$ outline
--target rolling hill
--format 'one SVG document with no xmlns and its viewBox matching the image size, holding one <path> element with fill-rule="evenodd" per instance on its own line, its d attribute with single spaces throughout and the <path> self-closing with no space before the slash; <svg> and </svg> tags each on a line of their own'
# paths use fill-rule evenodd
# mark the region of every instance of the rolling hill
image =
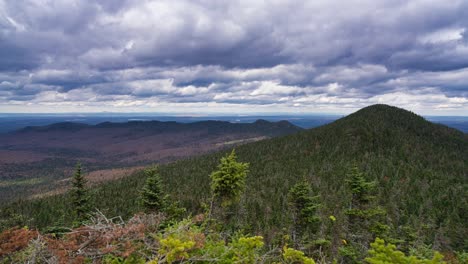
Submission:
<svg viewBox="0 0 468 264">
<path fill-rule="evenodd" d="M 466 198 L 468 155 L 468 136 L 457 130 L 429 122 L 417 115 L 405 110 L 385 105 L 375 105 L 365 108 L 325 126 L 285 136 L 242 145 L 236 148 L 239 160 L 250 163 L 250 171 L 247 177 L 247 186 L 242 202 L 242 213 L 238 220 L 249 233 L 264 235 L 269 242 L 290 226 L 291 220 L 288 210 L 287 193 L 291 186 L 304 179 L 311 184 L 315 194 L 320 195 L 321 204 L 320 213 L 322 220 L 334 215 L 339 228 L 335 231 L 338 235 L 346 232 L 346 218 L 345 209 L 349 207 L 351 196 L 346 187 L 345 178 L 351 167 L 356 166 L 365 173 L 367 180 L 375 180 L 377 185 L 376 202 L 387 212 L 385 219 L 394 237 L 407 237 L 440 250 L 466 250 L 468 246 L 467 210 L 468 202 Z M 203 212 L 203 204 L 210 200 L 209 175 L 214 169 L 226 151 L 216 153 L 187 159 L 161 166 L 160 171 L 166 189 L 174 200 L 178 201 L 192 213 Z M 107 215 L 128 217 L 141 210 L 138 200 L 139 191 L 145 179 L 141 173 L 136 173 L 132 176 L 101 185 L 92 191 L 93 207 L 104 209 Z M 2 212 L 14 212 L 23 215 L 23 220 L 34 226 L 43 227 L 53 224 L 66 224 L 71 222 L 69 211 L 69 195 L 61 195 L 9 205 L 9 211 L 4 208 Z"/>
</svg>

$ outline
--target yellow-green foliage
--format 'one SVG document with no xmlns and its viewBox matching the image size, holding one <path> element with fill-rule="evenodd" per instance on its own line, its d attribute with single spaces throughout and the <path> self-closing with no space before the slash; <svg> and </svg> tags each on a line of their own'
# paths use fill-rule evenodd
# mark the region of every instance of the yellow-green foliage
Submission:
<svg viewBox="0 0 468 264">
<path fill-rule="evenodd" d="M 151 264 L 162 263 L 172 263 L 180 261 L 186 261 L 192 263 L 201 263 L 212 262 L 226 264 L 252 264 L 257 262 L 261 257 L 261 251 L 264 245 L 263 237 L 259 236 L 235 236 L 230 243 L 226 243 L 222 237 L 217 234 L 205 235 L 201 227 L 194 224 L 191 220 L 187 219 L 180 222 L 168 228 L 161 234 L 156 237 L 159 245 L 158 254 L 157 258 L 150 262 Z"/>
<path fill-rule="evenodd" d="M 156 263 L 163 262 L 172 263 L 176 261 L 188 259 L 192 250 L 196 249 L 197 245 L 197 241 L 204 241 L 204 236 L 199 228 L 192 223 L 189 219 L 187 219 L 167 228 L 164 233 L 158 235 L 157 239 L 159 243 L 158 255 L 158 259 L 150 263 Z"/>
<path fill-rule="evenodd" d="M 105 264 L 144 264 L 145 262 L 145 260 L 143 258 L 133 255 L 127 258 L 124 258 L 111 255 L 107 255 L 102 259 L 102 263 Z"/>
<path fill-rule="evenodd" d="M 160 240 L 160 248 L 158 252 L 161 256 L 165 256 L 165 258 L 168 263 L 172 263 L 177 260 L 189 259 L 188 251 L 194 247 L 196 243 L 193 241 L 183 241 L 177 238 L 172 237 L 168 237 Z"/>
<path fill-rule="evenodd" d="M 283 258 L 286 263 L 294 263 L 311 264 L 315 264 L 314 260 L 305 256 L 304 252 L 297 250 L 296 250 L 292 248 L 288 248 L 286 245 L 283 249 Z"/>
<path fill-rule="evenodd" d="M 407 256 L 402 252 L 396 249 L 396 246 L 390 243 L 386 244 L 384 240 L 379 238 L 375 238 L 377 239 L 371 244 L 371 248 L 368 252 L 370 256 L 365 259 L 368 263 L 373 264 L 428 264 L 445 263 L 441 254 L 437 252 L 434 253 L 434 257 L 431 259 L 420 259 L 414 256 Z"/>
<path fill-rule="evenodd" d="M 264 244 L 262 236 L 255 236 L 251 237 L 247 236 L 240 236 L 234 239 L 230 242 L 226 244 L 219 236 L 208 236 L 206 242 L 199 255 L 196 259 L 223 264 L 244 264 L 257 263 L 262 256 L 261 251 Z"/>
<path fill-rule="evenodd" d="M 230 250 L 234 253 L 232 258 L 234 263 L 254 263 L 258 258 L 259 254 L 259 250 L 263 247 L 264 243 L 263 241 L 263 237 L 259 236 L 254 236 L 252 237 L 241 237 L 234 241 L 230 243 Z"/>
</svg>

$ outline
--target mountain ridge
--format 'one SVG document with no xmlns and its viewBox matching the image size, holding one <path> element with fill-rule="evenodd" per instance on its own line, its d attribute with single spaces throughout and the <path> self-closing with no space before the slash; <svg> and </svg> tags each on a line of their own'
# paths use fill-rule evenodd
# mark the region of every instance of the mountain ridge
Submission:
<svg viewBox="0 0 468 264">
<path fill-rule="evenodd" d="M 216 128 L 222 127 L 223 125 L 231 128 L 238 127 L 252 128 L 266 126 L 270 126 L 274 128 L 281 129 L 287 128 L 288 129 L 294 129 L 299 131 L 304 129 L 293 124 L 286 120 L 282 120 L 275 122 L 268 121 L 263 119 L 259 119 L 251 123 L 234 123 L 226 121 L 214 120 L 197 121 L 195 122 L 185 123 L 173 121 L 160 121 L 156 120 L 146 121 L 111 122 L 103 122 L 93 125 L 77 122 L 60 122 L 42 126 L 27 126 L 21 129 L 11 132 L 14 133 L 37 132 L 47 132 L 60 130 L 69 131 L 76 131 L 82 129 L 105 128 L 128 128 L 145 127 L 151 129 L 160 126 L 164 128 L 174 128 L 181 127 L 188 128 L 192 127 L 209 126 Z"/>
</svg>

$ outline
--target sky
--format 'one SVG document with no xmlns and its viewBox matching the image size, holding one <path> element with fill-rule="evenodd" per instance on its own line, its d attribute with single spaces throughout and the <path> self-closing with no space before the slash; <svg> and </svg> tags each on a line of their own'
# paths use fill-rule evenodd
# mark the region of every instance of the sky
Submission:
<svg viewBox="0 0 468 264">
<path fill-rule="evenodd" d="M 94 1 L 72 0 L 0 0 L 0 113 L 17 112 L 137 112 L 243 114 L 256 113 L 348 113 L 369 105 L 380 103 L 393 105 L 426 115 L 468 115 L 468 1 L 447 0 L 431 1 L 322 0 L 312 1 L 252 1 L 171 0 L 166 1 L 132 0 L 106 0 Z"/>
</svg>

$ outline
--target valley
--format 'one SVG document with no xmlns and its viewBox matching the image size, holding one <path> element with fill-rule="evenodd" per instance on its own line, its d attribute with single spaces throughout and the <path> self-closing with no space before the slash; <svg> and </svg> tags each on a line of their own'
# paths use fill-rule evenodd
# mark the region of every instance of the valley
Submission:
<svg viewBox="0 0 468 264">
<path fill-rule="evenodd" d="M 32 127 L 27 127 L 12 133 L 0 134 L 0 200 L 5 202 L 17 198 L 35 197 L 41 193 L 53 193 L 58 189 L 65 190 L 67 185 L 66 179 L 70 177 L 76 163 L 81 162 L 95 183 L 122 177 L 122 173 L 128 176 L 134 167 L 139 167 L 143 165 L 167 163 L 180 159 L 204 154 L 232 146 L 297 132 L 303 130 L 285 121 L 273 122 L 259 120 L 252 123 L 241 123 L 237 124 L 221 121 L 206 121 L 191 123 L 186 123 L 151 121 L 134 121 L 126 123 L 114 123 L 108 122 L 95 125 L 90 125 L 79 123 L 58 123 L 46 126 Z M 107 171 L 103 177 L 96 176 L 96 171 Z"/>
</svg>

